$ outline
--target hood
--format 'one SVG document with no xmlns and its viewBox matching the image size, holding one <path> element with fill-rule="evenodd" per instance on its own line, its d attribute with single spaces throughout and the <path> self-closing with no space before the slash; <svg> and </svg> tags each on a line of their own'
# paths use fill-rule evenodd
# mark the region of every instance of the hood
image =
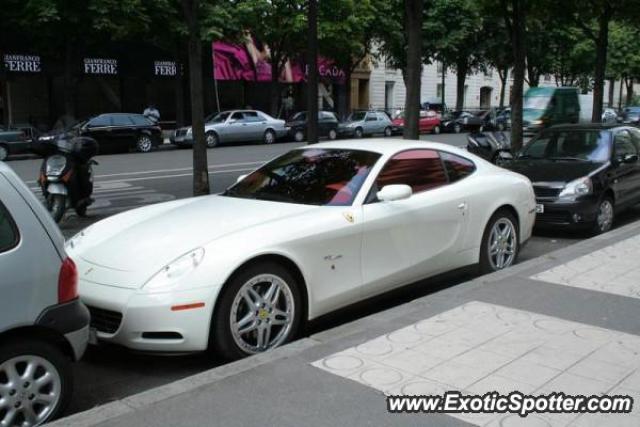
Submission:
<svg viewBox="0 0 640 427">
<path fill-rule="evenodd" d="M 402 118 L 397 118 L 393 120 L 392 119 L 392 124 L 398 126 L 404 126 L 404 119 Z"/>
<path fill-rule="evenodd" d="M 505 165 L 508 169 L 526 176 L 532 182 L 561 182 L 566 183 L 578 178 L 588 175 L 595 170 L 602 167 L 602 163 L 585 162 L 524 159 L 519 160 L 517 159 Z"/>
<path fill-rule="evenodd" d="M 194 249 L 205 245 L 228 234 L 273 221 L 285 220 L 318 207 L 314 206 L 236 198 L 213 195 L 153 205 L 119 214 L 97 223 L 87 230 L 86 235 L 75 249 L 70 251 L 74 256 L 101 267 L 122 272 L 123 283 L 112 283 L 116 286 L 137 287 L 141 285 L 140 280 L 146 280 L 155 272 L 180 256 Z"/>
<path fill-rule="evenodd" d="M 307 123 L 306 120 L 298 120 L 294 121 L 286 122 L 286 126 L 289 127 L 295 127 L 302 126 L 306 126 Z"/>
</svg>

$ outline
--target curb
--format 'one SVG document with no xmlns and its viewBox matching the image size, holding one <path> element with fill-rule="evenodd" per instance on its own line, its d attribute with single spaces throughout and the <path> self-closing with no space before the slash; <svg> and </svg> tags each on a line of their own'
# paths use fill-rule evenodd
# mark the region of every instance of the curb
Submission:
<svg viewBox="0 0 640 427">
<path fill-rule="evenodd" d="M 266 353 L 262 353 L 221 366 L 115 401 L 57 420 L 47 425 L 53 427 L 92 427 L 113 419 L 148 407 L 157 403 L 197 389 L 208 386 L 232 376 L 278 360 L 294 357 L 306 350 L 352 334 L 352 327 L 365 319 L 372 317 L 391 319 L 398 316 L 398 310 L 407 310 L 413 304 L 421 304 L 435 297 L 428 295 L 398 306 L 317 333 Z M 640 233 L 640 220 L 605 234 L 584 240 L 522 263 L 505 270 L 479 277 L 454 286 L 460 293 L 488 283 L 519 275 L 527 276 L 553 267 L 607 246 L 629 237 Z"/>
</svg>

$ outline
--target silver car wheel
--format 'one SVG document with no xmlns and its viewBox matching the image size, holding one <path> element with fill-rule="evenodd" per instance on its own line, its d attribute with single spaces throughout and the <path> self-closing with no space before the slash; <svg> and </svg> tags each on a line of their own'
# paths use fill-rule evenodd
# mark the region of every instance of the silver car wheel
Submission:
<svg viewBox="0 0 640 427">
<path fill-rule="evenodd" d="M 361 128 L 357 128 L 355 131 L 355 138 L 357 138 L 359 139 L 363 137 L 363 130 Z"/>
<path fill-rule="evenodd" d="M 335 140 L 337 138 L 337 134 L 336 130 L 332 129 L 331 129 L 328 134 L 329 139 L 331 140 Z"/>
<path fill-rule="evenodd" d="M 7 159 L 8 155 L 8 151 L 6 147 L 1 145 L 0 146 L 0 161 L 3 161 Z"/>
<path fill-rule="evenodd" d="M 34 426 L 43 423 L 56 409 L 60 402 L 62 394 L 62 380 L 58 370 L 47 360 L 37 355 L 22 355 L 10 359 L 0 364 L 0 382 L 0 390 L 2 397 L 0 401 L 0 414 L 4 414 L 0 421 L 0 425 L 9 427 L 16 426 Z"/>
<path fill-rule="evenodd" d="M 217 135 L 213 132 L 207 132 L 205 136 L 206 143 L 208 148 L 213 148 L 217 146 L 218 144 L 218 139 Z"/>
<path fill-rule="evenodd" d="M 504 217 L 497 220 L 492 227 L 488 241 L 488 246 L 489 259 L 492 269 L 495 271 L 503 269 L 512 265 L 516 257 L 517 245 L 517 239 L 515 227 L 509 219 Z"/>
<path fill-rule="evenodd" d="M 302 142 L 304 139 L 304 133 L 300 130 L 299 130 L 295 132 L 294 137 L 295 141 L 298 142 Z"/>
<path fill-rule="evenodd" d="M 273 144 L 275 141 L 275 135 L 273 131 L 269 130 L 267 130 L 264 135 L 264 140 L 265 144 Z"/>
<path fill-rule="evenodd" d="M 230 316 L 230 322 L 232 335 L 235 342 L 244 352 L 252 354 L 265 351 L 280 345 L 288 338 L 292 328 L 296 309 L 292 292 L 289 284 L 280 277 L 273 274 L 260 274 L 250 279 L 241 286 L 233 301 Z"/>
<path fill-rule="evenodd" d="M 384 136 L 386 137 L 390 137 L 392 135 L 392 131 L 390 127 L 386 127 L 384 130 Z"/>
<path fill-rule="evenodd" d="M 597 221 L 598 228 L 600 232 L 605 232 L 610 230 L 613 222 L 614 213 L 614 209 L 612 204 L 609 199 L 604 199 L 601 203 L 598 210 Z"/>
<path fill-rule="evenodd" d="M 151 140 L 149 136 L 145 135 L 143 135 L 139 137 L 137 144 L 137 148 L 139 152 L 143 152 L 144 153 L 151 151 L 153 145 Z"/>
</svg>

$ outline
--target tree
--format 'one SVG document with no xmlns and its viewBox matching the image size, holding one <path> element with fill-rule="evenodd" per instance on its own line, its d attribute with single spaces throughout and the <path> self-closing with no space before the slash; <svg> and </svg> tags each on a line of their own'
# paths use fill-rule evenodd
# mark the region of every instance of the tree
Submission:
<svg viewBox="0 0 640 427">
<path fill-rule="evenodd" d="M 484 44 L 487 36 L 483 34 L 483 20 L 478 2 L 471 0 L 433 0 L 427 9 L 424 27 L 424 32 L 430 35 L 425 42 L 426 51 L 434 58 L 454 68 L 457 72 L 456 95 L 456 110 L 463 110 L 466 77 L 470 72 L 481 69 L 483 61 Z"/>
<path fill-rule="evenodd" d="M 626 88 L 627 93 L 625 104 L 630 105 L 633 99 L 633 82 L 640 79 L 640 44 L 637 43 L 640 38 L 640 30 L 636 27 L 627 23 L 619 22 L 614 22 L 611 27 L 609 42 L 610 46 L 607 64 L 607 73 L 613 81 L 619 78 Z"/>
<path fill-rule="evenodd" d="M 505 99 L 506 87 L 510 70 L 513 66 L 513 54 L 509 37 L 506 29 L 504 20 L 502 16 L 496 13 L 496 7 L 487 7 L 481 4 L 483 7 L 482 13 L 485 18 L 483 21 L 483 28 L 482 32 L 483 36 L 484 52 L 483 51 L 484 61 L 483 68 L 491 67 L 497 71 L 500 81 L 499 107 L 503 108 L 505 104 Z"/>
<path fill-rule="evenodd" d="M 407 66 L 404 72 L 406 88 L 404 139 L 419 139 L 419 119 L 420 97 L 420 89 L 422 65 L 422 28 L 423 0 L 405 0 L 404 5 L 404 19 L 407 44 L 406 54 L 407 56 L 406 62 Z"/>
<path fill-rule="evenodd" d="M 269 57 L 271 62 L 270 109 L 271 114 L 277 115 L 280 96 L 280 86 L 279 79 L 288 60 L 294 58 L 307 47 L 305 42 L 307 38 L 306 4 L 306 0 L 237 0 L 235 4 L 240 27 L 250 32 L 253 37 L 262 44 L 268 46 Z"/>
<path fill-rule="evenodd" d="M 513 75 L 512 106 L 511 113 L 512 117 L 511 136 L 511 148 L 515 153 L 521 149 L 523 142 L 523 93 L 525 77 L 526 59 L 526 34 L 525 30 L 526 22 L 526 0 L 500 0 L 500 6 L 505 23 L 505 27 L 511 43 L 514 63 Z"/>
</svg>

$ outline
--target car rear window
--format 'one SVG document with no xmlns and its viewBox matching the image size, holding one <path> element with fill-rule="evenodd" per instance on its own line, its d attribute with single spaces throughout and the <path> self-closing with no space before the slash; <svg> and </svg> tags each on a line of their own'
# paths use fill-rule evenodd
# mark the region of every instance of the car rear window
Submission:
<svg viewBox="0 0 640 427">
<path fill-rule="evenodd" d="M 452 183 L 460 180 L 472 174 L 476 168 L 473 162 L 465 158 L 446 152 L 441 152 L 440 154 L 445 166 L 449 178 L 449 182 Z"/>
<path fill-rule="evenodd" d="M 0 202 L 0 253 L 5 252 L 15 247 L 18 242 L 19 237 L 16 225 L 5 206 Z"/>
</svg>

